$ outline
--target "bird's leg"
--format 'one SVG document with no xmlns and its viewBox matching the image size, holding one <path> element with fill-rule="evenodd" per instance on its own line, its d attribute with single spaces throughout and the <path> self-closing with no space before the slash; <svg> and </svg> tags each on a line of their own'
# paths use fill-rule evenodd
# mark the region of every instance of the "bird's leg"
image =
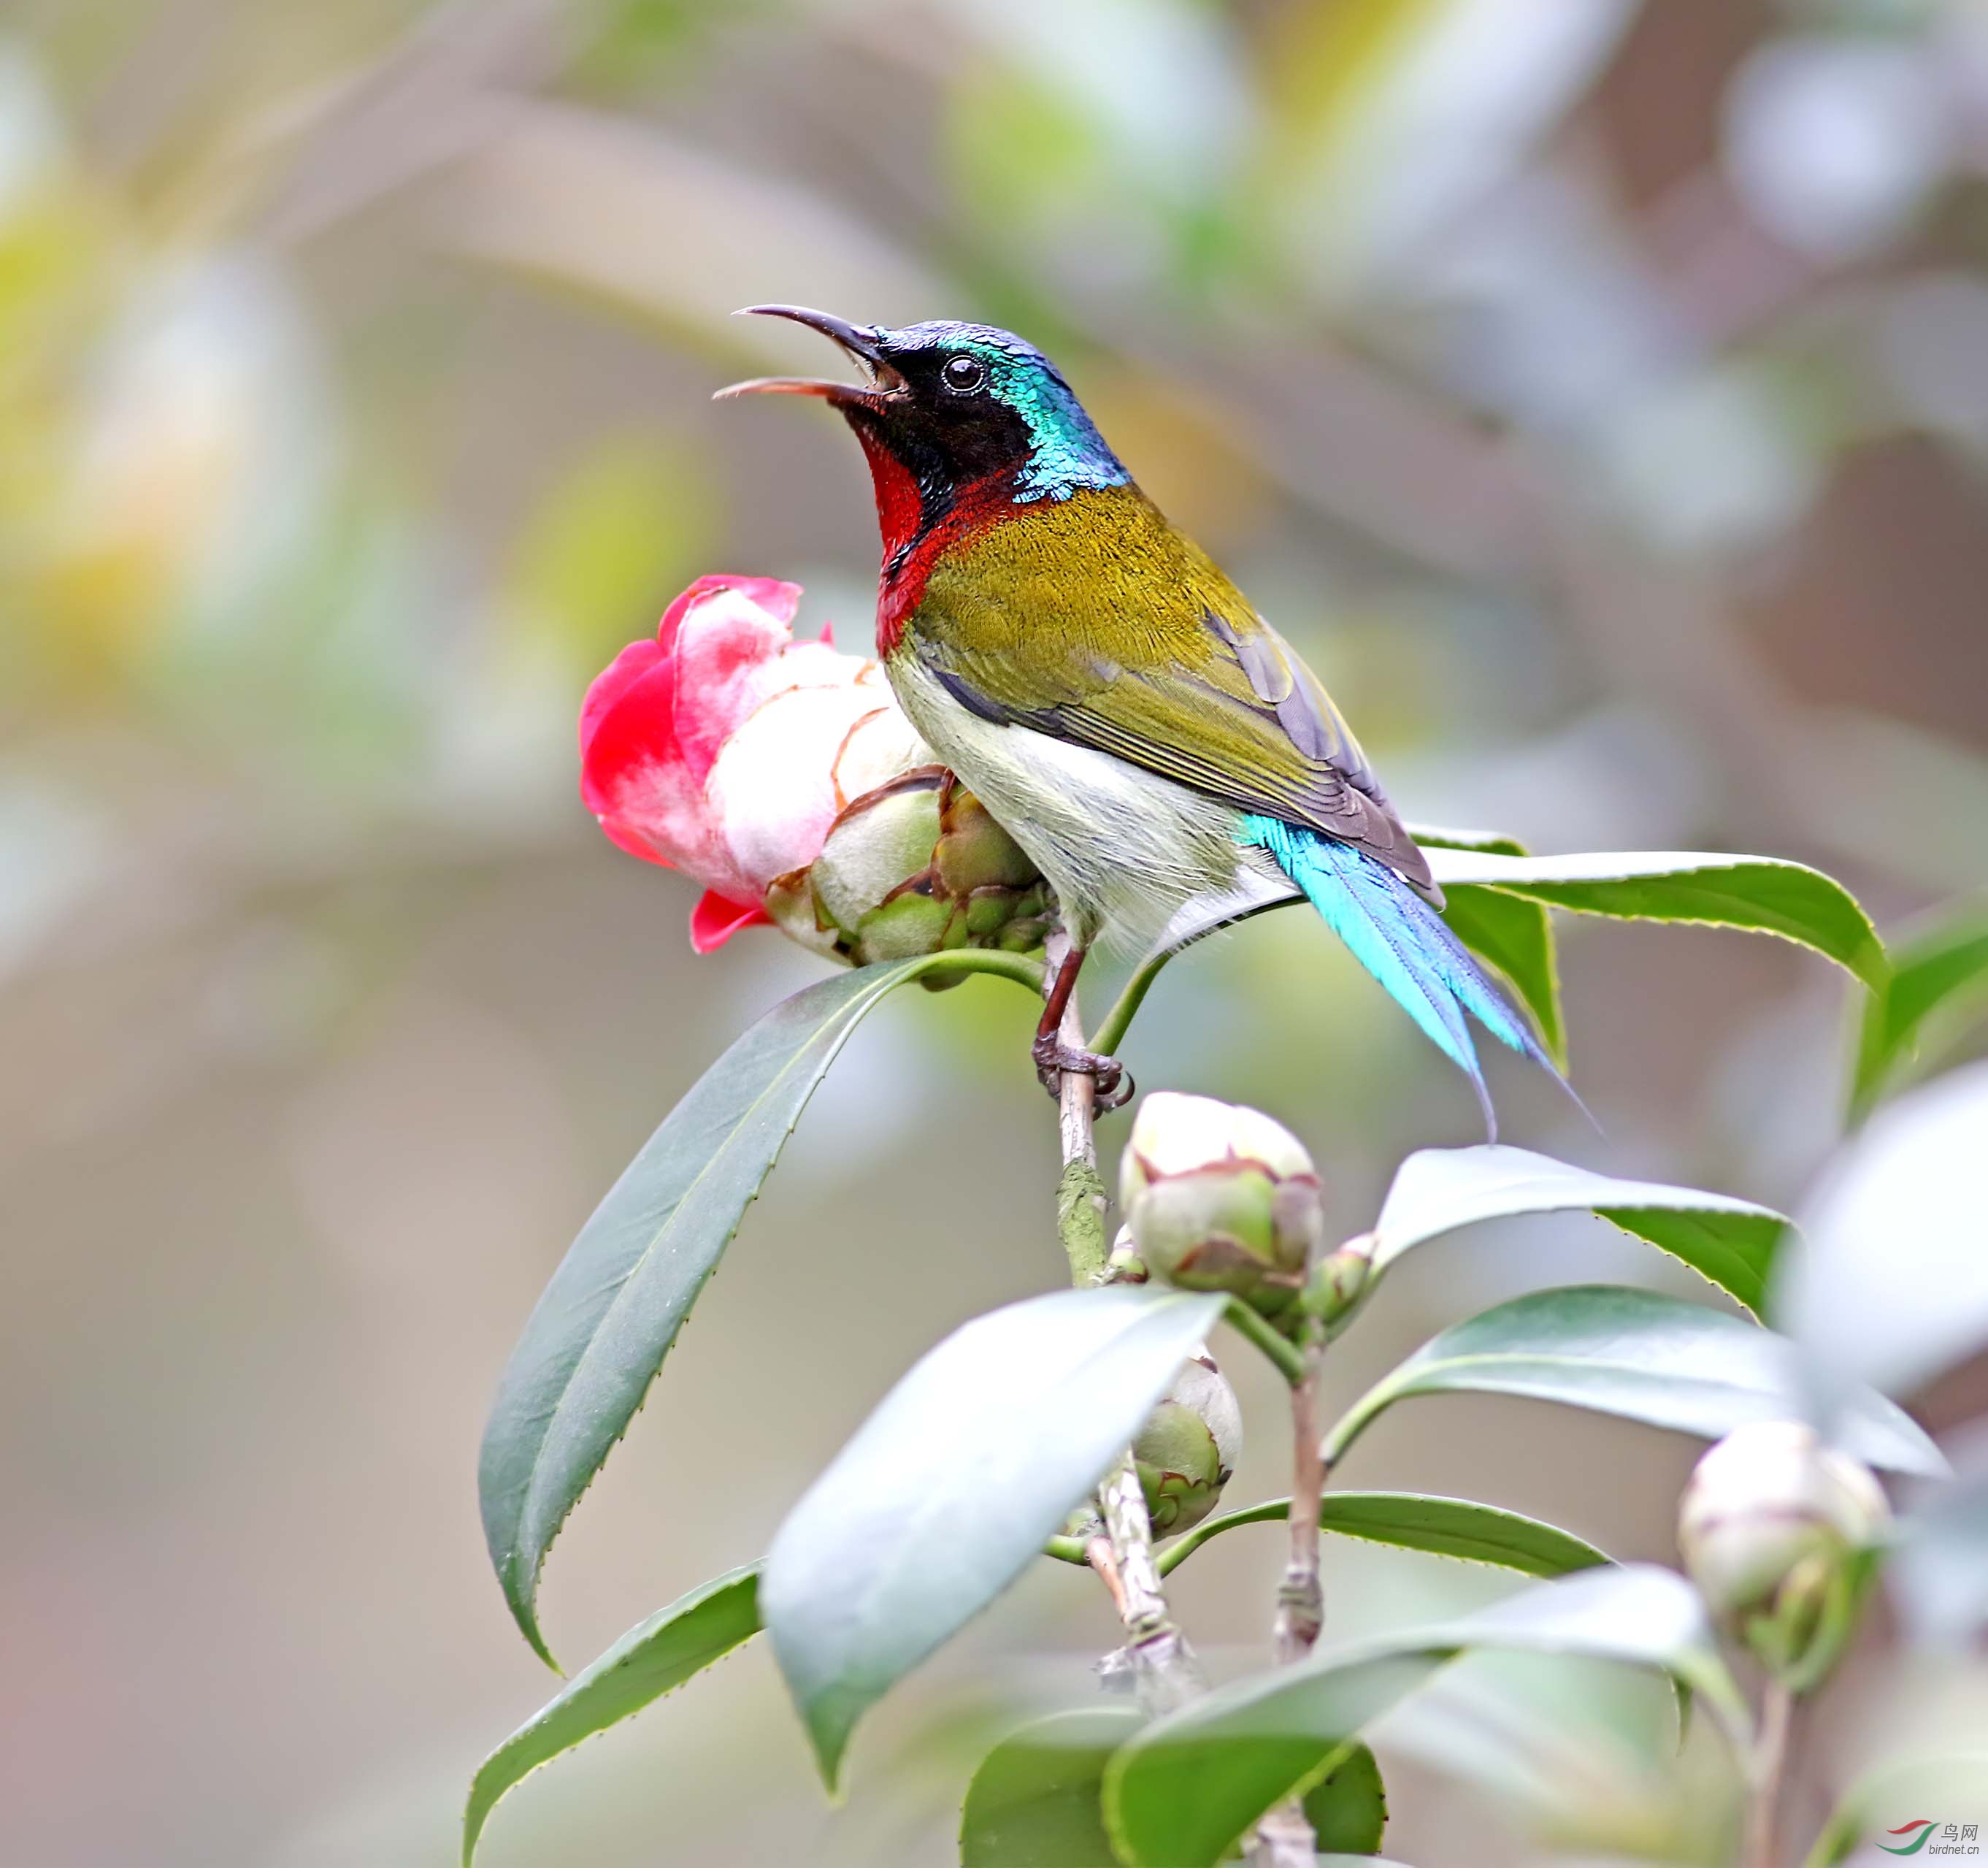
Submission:
<svg viewBox="0 0 1988 1868">
<path fill-rule="evenodd" d="M 1032 1055 L 1040 1081 L 1053 1098 L 1060 1094 L 1060 1078 L 1067 1072 L 1089 1075 L 1096 1081 L 1097 1107 L 1107 1111 L 1121 1107 L 1135 1093 L 1132 1081 L 1116 1059 L 1065 1043 L 1060 1032 L 1087 950 L 1072 943 L 1063 956 L 1050 989 L 1032 1047 Z"/>
</svg>

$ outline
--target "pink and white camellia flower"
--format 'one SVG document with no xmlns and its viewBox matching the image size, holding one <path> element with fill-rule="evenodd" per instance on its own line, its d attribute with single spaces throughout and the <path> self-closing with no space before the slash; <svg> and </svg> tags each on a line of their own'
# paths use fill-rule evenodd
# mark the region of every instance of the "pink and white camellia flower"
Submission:
<svg viewBox="0 0 1988 1868">
<path fill-rule="evenodd" d="M 667 607 L 654 638 L 631 643 L 590 685 L 580 716 L 581 796 L 608 836 L 625 851 L 686 874 L 706 889 L 691 915 L 691 942 L 698 953 L 712 952 L 741 929 L 771 923 L 763 903 L 773 883 L 813 865 L 840 812 L 881 784 L 935 760 L 895 703 L 878 662 L 836 651 L 829 638 L 796 641 L 791 631 L 801 587 L 771 579 L 717 575 L 700 577 Z"/>
</svg>

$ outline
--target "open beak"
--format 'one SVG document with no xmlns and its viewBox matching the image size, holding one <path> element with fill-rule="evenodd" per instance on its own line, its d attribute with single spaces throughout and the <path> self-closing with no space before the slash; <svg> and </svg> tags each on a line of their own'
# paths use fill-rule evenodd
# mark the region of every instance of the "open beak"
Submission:
<svg viewBox="0 0 1988 1868">
<path fill-rule="evenodd" d="M 760 377 L 733 384 L 715 392 L 714 401 L 760 393 L 816 396 L 838 405 L 875 405 L 906 387 L 904 378 L 884 357 L 880 344 L 884 333 L 876 327 L 857 326 L 828 313 L 804 307 L 782 305 L 762 305 L 746 308 L 738 314 L 783 317 L 819 331 L 837 342 L 863 371 L 865 381 L 855 385 L 823 379 L 789 377 Z"/>
</svg>

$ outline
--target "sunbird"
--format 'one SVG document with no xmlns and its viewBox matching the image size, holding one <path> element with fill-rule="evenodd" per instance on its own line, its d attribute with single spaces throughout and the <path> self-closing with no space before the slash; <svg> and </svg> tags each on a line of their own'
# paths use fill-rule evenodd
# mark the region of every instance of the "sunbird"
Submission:
<svg viewBox="0 0 1988 1868">
<path fill-rule="evenodd" d="M 942 320 L 884 329 L 799 306 L 765 304 L 747 311 L 803 323 L 834 340 L 857 365 L 862 381 L 760 377 L 718 392 L 816 396 L 841 412 L 868 459 L 882 540 L 876 645 L 899 702 L 930 746 L 989 808 L 1054 887 L 1070 944 L 1050 987 L 1031 1054 L 1051 1091 L 1067 1071 L 1093 1076 L 1101 1106 L 1114 1106 L 1131 1091 L 1117 1061 L 1063 1044 L 1059 1030 L 1085 956 L 1100 941 L 1147 949 L 1301 891 L 1364 966 L 1472 1081 L 1493 1133 L 1496 1121 L 1465 1013 L 1505 1044 L 1554 1069 L 1534 1035 L 1441 919 L 1443 895 L 1344 719 L 1317 678 L 1200 547 L 1173 526 L 1134 482 L 1053 364 L 1023 339 L 989 326 Z"/>
</svg>

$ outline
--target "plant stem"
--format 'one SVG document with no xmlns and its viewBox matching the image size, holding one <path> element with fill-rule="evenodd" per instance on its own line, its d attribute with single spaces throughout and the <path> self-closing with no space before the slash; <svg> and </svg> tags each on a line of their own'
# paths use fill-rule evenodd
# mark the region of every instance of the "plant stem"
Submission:
<svg viewBox="0 0 1988 1868">
<path fill-rule="evenodd" d="M 1270 1501 L 1209 1519 L 1170 1543 L 1159 1558 L 1162 1577 L 1171 1574 L 1173 1570 L 1212 1538 L 1244 1525 L 1279 1520 L 1287 1515 L 1288 1499 Z"/>
<path fill-rule="evenodd" d="M 1286 1564 L 1280 1589 L 1273 1636 L 1275 1663 L 1289 1666 L 1308 1656 L 1323 1627 L 1324 1604 L 1320 1563 L 1320 1511 L 1327 1471 L 1320 1451 L 1316 1416 L 1321 1349 L 1315 1342 L 1303 1351 L 1304 1373 L 1290 1392 L 1293 1440 L 1293 1487 L 1288 1518 L 1290 1539 Z"/>
<path fill-rule="evenodd" d="M 1126 1648 L 1142 1708 L 1157 1717 L 1206 1690 L 1206 1684 L 1192 1650 L 1171 1616 L 1161 1582 L 1144 1498 L 1128 1450 L 1101 1482 L 1097 1492 L 1104 1535 L 1091 1541 L 1084 1555 L 1111 1593 L 1127 1636 Z M 1058 1227 L 1074 1285 L 1082 1288 L 1101 1281 L 1108 1255 L 1104 1218 L 1107 1196 L 1097 1169 L 1094 1132 L 1095 1079 L 1083 1073 L 1064 1072 L 1059 1080 L 1059 1129 L 1062 1165 L 1057 1196 Z M 1059 1027 L 1061 1041 L 1074 1051 L 1086 1048 L 1079 1011 L 1073 994 Z M 1062 936 L 1050 942 L 1045 978 L 1053 980 L 1060 962 Z"/>
<path fill-rule="evenodd" d="M 1253 907 L 1227 919 L 1199 929 L 1173 946 L 1150 956 L 1134 973 L 1094 1035 L 1094 1048 L 1109 1055 L 1115 1053 L 1144 998 L 1166 964 L 1185 949 L 1209 935 L 1234 926 L 1261 913 L 1303 900 L 1294 890 L 1290 896 Z"/>
<path fill-rule="evenodd" d="M 1042 963 L 1030 957 L 992 949 L 958 949 L 925 956 L 911 977 L 950 973 L 962 976 L 978 973 L 1006 978 L 1040 994 L 1044 986 L 1044 973 Z"/>
<path fill-rule="evenodd" d="M 1106 1054 L 1114 1054 L 1153 983 L 1175 950 L 1166 950 L 1148 959 L 1132 975 L 1095 1035 L 1097 1047 Z"/>
<path fill-rule="evenodd" d="M 1302 1372 L 1290 1389 L 1294 1486 L 1288 1514 L 1290 1539 L 1286 1563 L 1278 1592 L 1273 1632 L 1273 1663 L 1282 1667 L 1301 1662 L 1309 1656 L 1323 1627 L 1324 1602 L 1320 1569 L 1320 1508 L 1327 1471 L 1320 1448 L 1316 1404 L 1323 1348 L 1314 1327 L 1301 1353 Z M 1300 1800 L 1293 1797 L 1268 1812 L 1257 1827 L 1249 1856 L 1253 1868 L 1310 1868 L 1316 1854 L 1316 1837 Z"/>
<path fill-rule="evenodd" d="M 1279 1369 L 1287 1382 L 1295 1386 L 1305 1378 L 1305 1360 L 1298 1349 L 1270 1325 L 1259 1314 L 1240 1298 L 1230 1298 L 1224 1310 L 1223 1319 L 1259 1349 Z"/>
<path fill-rule="evenodd" d="M 1207 1683 L 1192 1646 L 1172 1619 L 1154 1554 L 1151 1530 L 1142 1489 L 1128 1455 L 1101 1482 L 1097 1495 L 1104 1525 L 1104 1538 L 1094 1541 L 1092 1562 L 1111 1589 L 1127 1636 L 1124 1653 L 1130 1661 L 1141 1708 L 1150 1718 L 1161 1717 L 1207 1691 Z M 1109 1549 L 1110 1575 L 1100 1564 L 1095 1548 L 1100 1543 Z"/>
<path fill-rule="evenodd" d="M 1250 1868 L 1314 1868 L 1317 1860 L 1316 1836 L 1298 1799 L 1293 1798 L 1267 1812 L 1258 1824 L 1246 1858 Z"/>
<path fill-rule="evenodd" d="M 1752 1748 L 1743 1863 L 1745 1868 L 1776 1868 L 1777 1814 L 1787 1756 L 1794 1697 L 1793 1689 L 1779 1679 L 1771 1679 L 1764 1690 L 1759 1730 Z"/>
<path fill-rule="evenodd" d="M 1064 1072 L 1059 1077 L 1059 1130 L 1062 1165 L 1057 1192 L 1058 1229 L 1074 1284 L 1080 1288 L 1101 1281 L 1108 1254 L 1104 1217 L 1107 1197 L 1097 1167 L 1094 1129 L 1096 1080 L 1082 1072 Z M 1084 1048 L 1079 1010 L 1073 993 L 1064 1011 L 1059 1033 L 1063 1043 L 1075 1051 Z M 1055 977 L 1061 957 L 1058 947 L 1067 937 L 1054 936 L 1043 977 L 1046 983 Z"/>
<path fill-rule="evenodd" d="M 1057 1198 L 1059 1232 L 1068 1259 L 1073 1284 L 1082 1288 L 1105 1282 L 1109 1254 L 1104 1220 L 1106 1193 L 1094 1162 L 1066 1159 L 1060 1176 Z"/>
</svg>

